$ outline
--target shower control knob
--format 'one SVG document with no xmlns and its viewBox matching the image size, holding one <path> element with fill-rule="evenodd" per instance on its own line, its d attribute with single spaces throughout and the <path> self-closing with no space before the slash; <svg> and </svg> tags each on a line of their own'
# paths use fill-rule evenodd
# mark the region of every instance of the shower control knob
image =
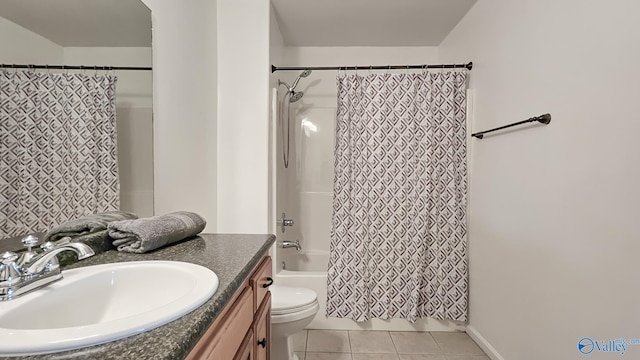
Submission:
<svg viewBox="0 0 640 360">
<path fill-rule="evenodd" d="M 290 227 L 294 225 L 294 223 L 293 219 L 288 219 L 287 220 L 286 215 L 283 211 L 281 219 L 278 222 L 280 225 L 282 233 L 286 232 L 285 231 L 285 227 Z"/>
</svg>

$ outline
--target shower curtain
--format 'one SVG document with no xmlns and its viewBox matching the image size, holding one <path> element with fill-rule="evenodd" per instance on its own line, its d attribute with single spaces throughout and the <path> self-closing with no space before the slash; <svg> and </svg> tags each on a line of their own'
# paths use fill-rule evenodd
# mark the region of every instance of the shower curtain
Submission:
<svg viewBox="0 0 640 360">
<path fill-rule="evenodd" d="M 119 208 L 119 183 L 116 147 L 115 94 L 116 76 L 100 75 L 37 73 L 32 71 L 0 71 L 0 239 L 38 231 L 44 231 L 54 225 L 85 215 Z"/>
<path fill-rule="evenodd" d="M 466 73 L 453 71 L 410 74 L 380 74 L 339 76 L 337 80 L 338 94 L 333 210 L 328 277 L 327 316 L 363 321 L 373 318 L 403 318 L 412 322 L 425 317 L 467 321 L 468 272 L 466 234 L 467 175 L 466 170 Z"/>
</svg>

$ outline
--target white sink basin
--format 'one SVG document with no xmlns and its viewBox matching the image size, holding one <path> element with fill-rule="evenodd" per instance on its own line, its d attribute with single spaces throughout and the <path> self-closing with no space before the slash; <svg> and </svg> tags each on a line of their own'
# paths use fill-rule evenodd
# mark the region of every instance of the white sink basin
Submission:
<svg viewBox="0 0 640 360">
<path fill-rule="evenodd" d="M 139 261 L 91 266 L 63 271 L 64 279 L 18 298 L 0 303 L 0 355 L 23 355 L 63 351 L 108 342 L 144 332 L 172 321 L 190 312 L 208 300 L 218 288 L 218 279 L 215 273 L 204 267 L 189 263 L 169 261 Z"/>
</svg>

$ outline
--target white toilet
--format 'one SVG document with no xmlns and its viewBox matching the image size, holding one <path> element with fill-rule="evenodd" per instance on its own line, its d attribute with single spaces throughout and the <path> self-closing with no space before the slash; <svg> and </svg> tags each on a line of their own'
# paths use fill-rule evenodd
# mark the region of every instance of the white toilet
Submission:
<svg viewBox="0 0 640 360">
<path fill-rule="evenodd" d="M 317 299 L 317 295 L 313 290 L 305 288 L 282 286 L 275 285 L 270 287 L 272 298 L 272 335 L 271 360 L 300 360 L 293 352 L 292 342 L 291 337 L 296 333 L 303 330 L 312 320 L 318 311 L 319 306 Z"/>
</svg>

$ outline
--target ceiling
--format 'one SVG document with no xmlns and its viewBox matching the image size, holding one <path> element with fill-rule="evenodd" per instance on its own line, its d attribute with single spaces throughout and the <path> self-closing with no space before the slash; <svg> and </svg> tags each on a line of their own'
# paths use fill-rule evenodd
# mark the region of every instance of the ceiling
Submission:
<svg viewBox="0 0 640 360">
<path fill-rule="evenodd" d="M 474 4 L 478 0 L 306 0 L 271 0 L 285 45 L 290 46 L 438 46 L 441 42 Z"/>
<path fill-rule="evenodd" d="M 46 38 L 59 45 L 65 47 L 151 47 L 151 11 L 139 0 L 1 0 L 0 5 L 0 16 Z"/>
</svg>

